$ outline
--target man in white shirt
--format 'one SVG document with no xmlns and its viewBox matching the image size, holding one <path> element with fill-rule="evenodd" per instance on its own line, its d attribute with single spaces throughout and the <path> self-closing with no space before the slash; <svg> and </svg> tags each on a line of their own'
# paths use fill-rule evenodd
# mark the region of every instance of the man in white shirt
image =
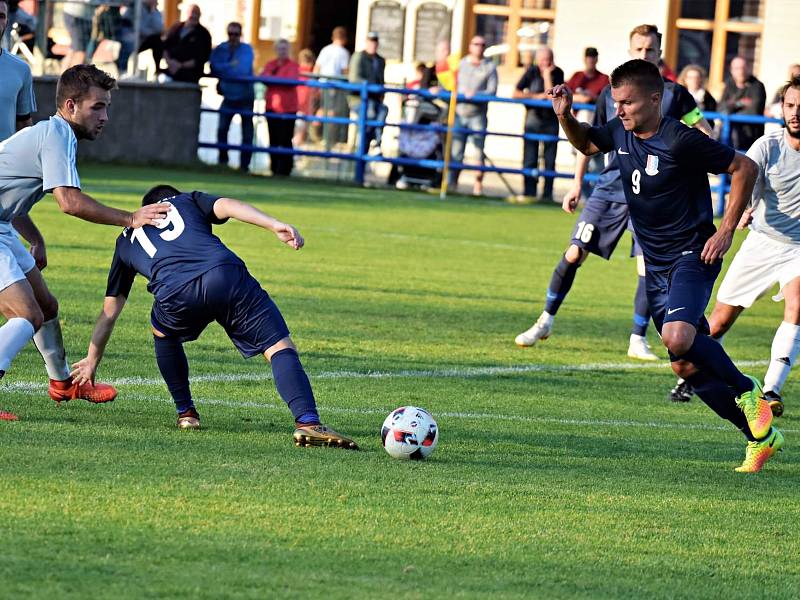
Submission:
<svg viewBox="0 0 800 600">
<path fill-rule="evenodd" d="M 166 216 L 169 205 L 155 204 L 131 213 L 103 205 L 82 192 L 75 161 L 78 139 L 95 140 L 107 122 L 111 91 L 116 85 L 115 79 L 92 65 L 77 65 L 64 72 L 59 79 L 56 94 L 57 114 L 19 132 L 0 144 L 0 311 L 7 320 L 0 328 L 0 379 L 9 370 L 12 361 L 31 338 L 44 359 L 50 380 L 49 395 L 57 402 L 80 398 L 96 403 L 112 401 L 116 396 L 116 389 L 106 384 L 76 384 L 72 380 L 65 354 L 58 314 L 58 302 L 49 290 L 40 272 L 47 262 L 44 239 L 28 214 L 33 205 L 51 191 L 63 212 L 90 222 L 136 228 L 146 224 L 154 224 Z M 0 412 L 0 419 L 14 420 L 17 416 Z M 20 241 L 17 232 L 30 244 L 30 251 Z"/>
<path fill-rule="evenodd" d="M 345 46 L 348 40 L 347 31 L 344 27 L 338 26 L 333 29 L 332 36 L 332 43 L 322 48 L 314 66 L 314 72 L 325 77 L 334 77 L 340 79 L 344 78 L 348 73 L 350 53 Z M 322 89 L 322 104 L 323 116 L 330 117 L 347 117 L 349 112 L 347 101 L 347 95 L 344 91 L 336 89 Z M 345 141 L 347 137 L 347 126 L 336 124 L 325 124 L 323 128 L 327 131 L 326 139 L 334 142 Z"/>
</svg>

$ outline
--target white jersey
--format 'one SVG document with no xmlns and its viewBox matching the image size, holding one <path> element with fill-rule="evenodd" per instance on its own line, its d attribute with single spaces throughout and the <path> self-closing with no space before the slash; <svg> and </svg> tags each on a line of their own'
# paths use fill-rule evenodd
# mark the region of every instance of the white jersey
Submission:
<svg viewBox="0 0 800 600">
<path fill-rule="evenodd" d="M 7 139 L 16 132 L 17 117 L 29 115 L 36 111 L 36 107 L 31 70 L 27 63 L 17 57 L 3 50 L 0 54 L 0 72 L 2 76 L 2 83 L 0 87 L 0 140 Z"/>
<path fill-rule="evenodd" d="M 336 44 L 329 44 L 321 50 L 316 62 L 319 67 L 319 74 L 323 76 L 342 76 L 347 70 L 349 66 L 350 54 L 348 50 L 344 47 Z"/>
<path fill-rule="evenodd" d="M 747 156 L 756 162 L 759 168 L 759 173 L 753 193 L 751 205 L 756 207 L 750 228 L 777 241 L 792 244 L 800 244 L 800 151 L 796 151 L 787 142 L 785 129 L 780 129 L 760 137 L 747 152 Z"/>
<path fill-rule="evenodd" d="M 62 118 L 56 115 L 31 127 L 25 128 L 0 144 L 0 223 L 9 222 L 15 217 L 27 214 L 35 203 L 47 193 L 58 187 L 69 187 L 80 188 L 80 182 L 76 166 L 77 139 L 70 125 Z"/>
</svg>

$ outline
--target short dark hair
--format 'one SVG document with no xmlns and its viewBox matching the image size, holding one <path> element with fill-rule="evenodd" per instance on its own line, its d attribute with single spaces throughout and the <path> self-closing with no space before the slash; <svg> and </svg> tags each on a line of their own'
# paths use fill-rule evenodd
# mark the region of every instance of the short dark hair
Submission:
<svg viewBox="0 0 800 600">
<path fill-rule="evenodd" d="M 69 98 L 78 103 L 87 96 L 91 87 L 98 87 L 107 91 L 117 89 L 116 80 L 107 73 L 90 64 L 80 64 L 65 70 L 61 75 L 58 81 L 56 91 L 56 102 L 57 108 L 61 108 Z"/>
<path fill-rule="evenodd" d="M 172 186 L 167 184 L 160 184 L 153 187 L 145 193 L 142 199 L 142 206 L 146 206 L 152 204 L 154 204 L 181 194 L 179 190 Z"/>
<path fill-rule="evenodd" d="M 617 67 L 612 71 L 611 78 L 611 84 L 613 88 L 617 88 L 627 84 L 642 88 L 649 92 L 657 92 L 663 96 L 664 82 L 658 68 L 650 62 L 640 59 L 634 59 L 628 61 Z"/>
<path fill-rule="evenodd" d="M 647 24 L 643 24 L 637 26 L 632 29 L 629 35 L 629 40 L 633 38 L 634 35 L 649 36 L 655 36 L 660 46 L 662 39 L 662 34 L 658 30 L 657 25 Z"/>
<path fill-rule="evenodd" d="M 790 88 L 800 91 L 800 77 L 796 76 L 791 79 L 782 87 L 780 91 L 780 95 L 781 103 L 783 103 L 786 93 Z"/>
</svg>

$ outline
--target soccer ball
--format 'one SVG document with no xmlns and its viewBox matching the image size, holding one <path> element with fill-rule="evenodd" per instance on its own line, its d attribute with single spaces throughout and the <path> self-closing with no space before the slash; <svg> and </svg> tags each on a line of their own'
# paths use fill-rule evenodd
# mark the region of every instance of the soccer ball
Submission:
<svg viewBox="0 0 800 600">
<path fill-rule="evenodd" d="M 412 406 L 406 406 L 395 409 L 387 416 L 382 426 L 381 435 L 384 448 L 392 458 L 419 460 L 426 458 L 432 453 L 438 442 L 439 433 L 437 423 L 426 410 Z"/>
</svg>

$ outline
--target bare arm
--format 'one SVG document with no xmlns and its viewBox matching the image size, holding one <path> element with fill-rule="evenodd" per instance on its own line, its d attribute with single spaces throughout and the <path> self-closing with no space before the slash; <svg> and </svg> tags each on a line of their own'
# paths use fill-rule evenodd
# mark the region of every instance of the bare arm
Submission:
<svg viewBox="0 0 800 600">
<path fill-rule="evenodd" d="M 34 257 L 37 268 L 41 271 L 47 266 L 46 248 L 44 238 L 29 215 L 27 214 L 13 218 L 12 225 L 17 231 L 30 245 L 30 254 Z"/>
<path fill-rule="evenodd" d="M 704 116 L 702 119 L 694 124 L 693 127 L 701 131 L 710 137 L 713 133 L 713 129 L 710 124 Z"/>
<path fill-rule="evenodd" d="M 284 223 L 264 213 L 252 205 L 230 198 L 219 198 L 214 205 L 214 215 L 221 219 L 233 218 L 240 221 L 258 226 L 273 232 L 280 240 L 296 250 L 302 248 L 304 244 L 304 239 L 294 227 Z"/>
<path fill-rule="evenodd" d="M 581 123 L 572 115 L 572 94 L 568 87 L 564 84 L 560 84 L 551 89 L 547 90 L 547 95 L 552 99 L 553 105 L 553 109 L 557 116 L 560 124 L 571 144 L 580 152 L 587 156 L 595 154 L 601 151 L 590 141 L 588 133 L 590 128 L 589 124 Z"/>
<path fill-rule="evenodd" d="M 136 228 L 146 225 L 157 225 L 159 221 L 165 217 L 170 208 L 169 204 L 161 203 L 144 206 L 133 213 L 107 206 L 98 202 L 77 188 L 73 187 L 57 187 L 52 191 L 62 212 L 90 222 Z"/>
<path fill-rule="evenodd" d="M 73 365 L 71 375 L 77 384 L 88 383 L 94 383 L 96 371 L 102 359 L 107 344 L 113 331 L 116 321 L 123 309 L 127 300 L 125 296 L 109 297 L 104 298 L 103 308 L 96 321 L 88 351 L 87 356 Z"/>
<path fill-rule="evenodd" d="M 730 247 L 734 232 L 752 196 L 753 189 L 758 173 L 758 167 L 754 161 L 742 154 L 736 153 L 727 171 L 731 176 L 731 188 L 723 217 L 717 232 L 707 241 L 701 254 L 701 259 L 709 264 L 721 259 Z"/>
</svg>

